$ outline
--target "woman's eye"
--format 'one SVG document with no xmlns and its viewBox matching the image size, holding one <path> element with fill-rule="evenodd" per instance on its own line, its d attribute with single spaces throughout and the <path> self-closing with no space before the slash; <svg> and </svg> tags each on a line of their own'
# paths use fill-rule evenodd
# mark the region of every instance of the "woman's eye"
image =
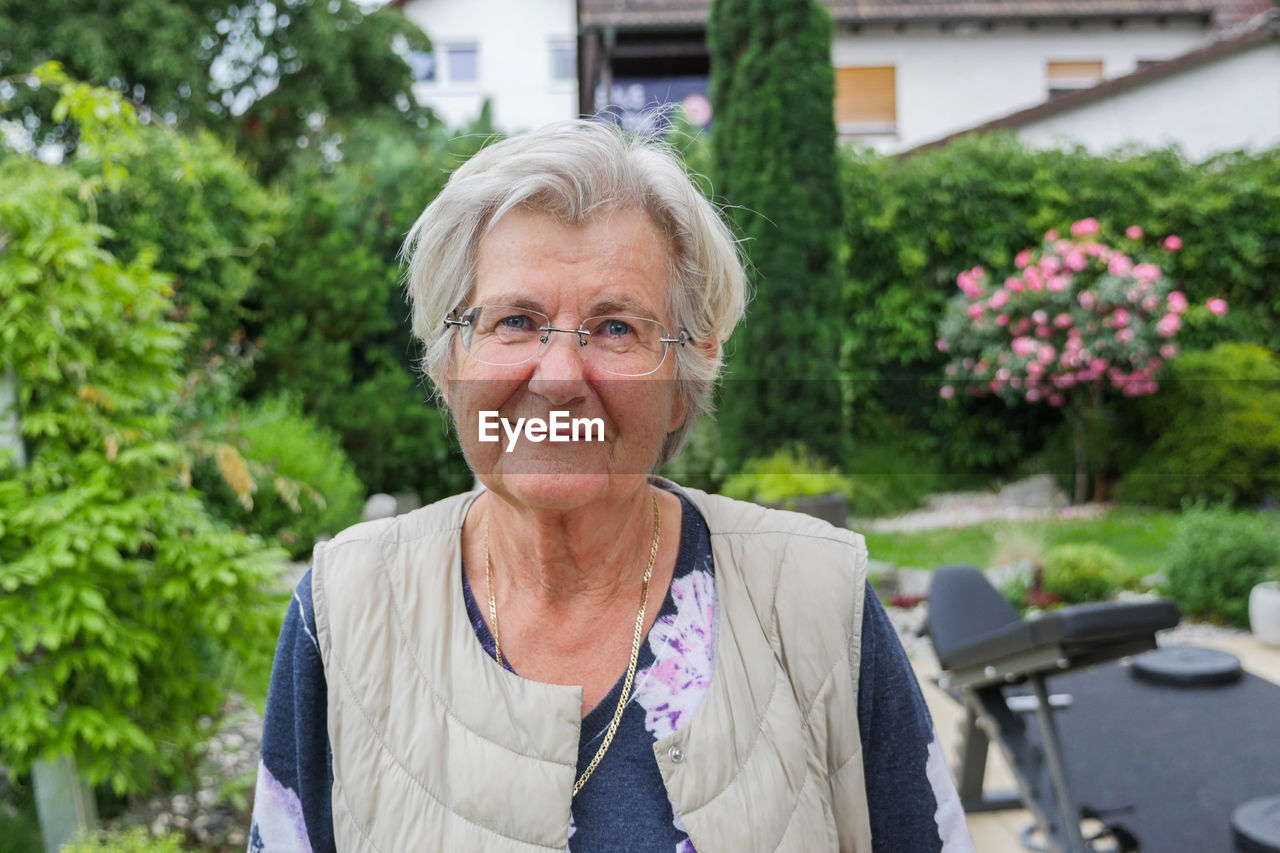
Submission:
<svg viewBox="0 0 1280 853">
<path fill-rule="evenodd" d="M 531 329 L 533 325 L 529 317 L 525 315 L 511 315 L 506 316 L 499 320 L 498 325 L 509 330 L 524 330 Z"/>
<path fill-rule="evenodd" d="M 602 331 L 607 335 L 611 337 L 624 337 L 628 335 L 633 331 L 630 324 L 620 319 L 613 318 L 605 321 L 602 325 Z"/>
</svg>

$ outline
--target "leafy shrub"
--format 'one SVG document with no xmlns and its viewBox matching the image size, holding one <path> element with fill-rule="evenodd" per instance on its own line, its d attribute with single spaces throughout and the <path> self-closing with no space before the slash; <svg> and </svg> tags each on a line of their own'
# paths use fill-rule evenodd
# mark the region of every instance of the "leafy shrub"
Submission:
<svg viewBox="0 0 1280 853">
<path fill-rule="evenodd" d="M 1044 557 L 1043 590 L 1057 596 L 1066 603 L 1078 603 L 1106 600 L 1114 595 L 1124 568 L 1122 561 L 1114 551 L 1102 545 L 1091 543 L 1062 544 L 1049 550 Z"/>
<path fill-rule="evenodd" d="M 1242 627 L 1247 626 L 1247 599 L 1253 586 L 1265 579 L 1269 567 L 1280 562 L 1280 519 L 1273 513 L 1246 514 L 1234 513 L 1222 508 L 1213 509 L 1195 507 L 1186 511 L 1174 531 L 1168 550 L 1166 569 L 1169 594 L 1186 616 L 1205 618 Z"/>
<path fill-rule="evenodd" d="M 879 157 L 868 151 L 848 153 L 844 161 L 845 311 L 842 320 L 844 376 L 857 417 L 850 423 L 855 437 L 874 436 L 890 414 L 901 428 L 947 436 L 948 463 L 962 471 L 1001 471 L 1039 449 L 1045 432 L 1062 420 L 1058 411 L 1010 409 L 993 399 L 942 401 L 936 395 L 946 358 L 936 350 L 933 332 L 958 273 L 980 259 L 987 267 L 1006 268 L 1019 250 L 1057 224 L 1106 210 L 1103 227 L 1114 231 L 1136 222 L 1151 234 L 1180 234 L 1188 243 L 1165 270 L 1194 304 L 1216 295 L 1224 296 L 1233 309 L 1221 322 L 1183 330 L 1185 348 L 1205 349 L 1222 340 L 1248 340 L 1280 350 L 1280 292 L 1273 286 L 1280 263 L 1280 185 L 1280 148 L 1257 154 L 1227 154 L 1203 164 L 1191 164 L 1174 151 L 1129 152 L 1122 158 L 1095 156 L 1083 151 L 1032 150 L 1010 136 L 983 134 L 905 157 Z"/>
<path fill-rule="evenodd" d="M 295 558 L 306 558 L 319 534 L 332 534 L 359 520 L 365 492 L 335 434 L 317 423 L 314 418 L 300 413 L 287 397 L 260 400 L 215 429 L 223 434 L 213 453 L 195 471 L 195 484 L 207 497 L 212 510 L 244 530 L 277 540 Z"/>
<path fill-rule="evenodd" d="M 728 497 L 771 505 L 792 506 L 795 498 L 848 492 L 850 485 L 849 479 L 810 455 L 804 446 L 779 450 L 770 457 L 748 460 L 740 473 L 730 476 L 720 491 Z"/>
<path fill-rule="evenodd" d="M 0 308 L 0 364 L 12 365 L 28 465 L 0 479 L 0 706 L 0 761 L 22 774 L 36 758 L 71 754 L 91 783 L 109 782 L 116 791 L 143 790 L 160 773 L 173 772 L 206 734 L 198 720 L 218 714 L 229 682 L 219 671 L 229 662 L 269 658 L 280 606 L 268 591 L 282 555 L 250 537 L 221 530 L 180 480 L 184 457 L 172 411 L 181 389 L 186 328 L 169 320 L 173 308 L 168 279 L 155 271 L 148 256 L 124 261 L 101 248 L 102 232 L 81 200 L 93 197 L 94 185 L 66 169 L 17 158 L 0 159 Z M 110 109 L 110 92 L 67 87 L 78 103 L 72 115 L 122 117 L 129 113 Z M 125 131 L 110 125 L 94 131 L 114 135 Z"/>
<path fill-rule="evenodd" d="M 1227 343 L 1206 352 L 1186 353 L 1170 364 L 1170 375 L 1159 394 L 1144 403 L 1139 410 L 1146 433 L 1155 441 L 1125 475 L 1117 495 L 1126 501 L 1175 507 L 1192 498 L 1215 501 L 1254 502 L 1280 495 L 1280 357 L 1256 345 Z"/>
<path fill-rule="evenodd" d="M 63 847 L 60 853 L 183 853 L 179 835 L 167 834 L 159 838 L 152 838 L 145 828 L 137 827 L 127 831 L 119 832 L 101 831 L 91 836 L 79 839 Z"/>
<path fill-rule="evenodd" d="M 373 492 L 417 491 L 427 501 L 469 488 L 472 478 L 451 434 L 448 416 L 429 403 L 415 366 L 416 344 L 411 334 L 402 285 L 399 253 L 405 232 L 441 189 L 449 173 L 482 145 L 483 133 L 451 143 L 440 131 L 413 135 L 398 124 L 369 123 L 354 129 L 342 147 L 343 159 L 334 164 L 320 151 L 301 156 L 287 178 L 297 190 L 282 216 L 280 232 L 250 304 L 256 318 L 247 330 L 251 340 L 261 339 L 263 353 L 247 392 L 254 398 L 297 392 L 305 410 L 337 433 L 362 482 Z"/>
</svg>

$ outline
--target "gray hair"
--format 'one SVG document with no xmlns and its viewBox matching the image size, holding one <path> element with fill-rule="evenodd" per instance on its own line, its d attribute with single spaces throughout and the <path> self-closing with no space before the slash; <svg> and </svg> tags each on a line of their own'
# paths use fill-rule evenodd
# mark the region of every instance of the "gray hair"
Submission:
<svg viewBox="0 0 1280 853">
<path fill-rule="evenodd" d="M 676 153 L 656 142 L 628 137 L 612 125 L 579 120 L 553 124 L 527 135 L 507 139 L 483 149 L 459 168 L 414 224 L 405 242 L 413 332 L 425 348 L 421 368 L 439 389 L 450 371 L 454 351 L 443 320 L 449 312 L 464 306 L 473 290 L 479 241 L 507 211 L 518 208 L 552 216 L 564 224 L 579 225 L 597 216 L 628 209 L 642 209 L 668 241 L 670 276 L 668 310 L 677 331 L 686 330 L 693 342 L 715 340 L 719 345 L 714 353 L 696 346 L 676 346 L 676 378 L 686 414 L 684 423 L 666 437 L 657 466 L 676 456 L 698 415 L 710 410 L 712 386 L 721 369 L 723 345 L 743 314 L 748 289 L 736 241 L 714 207 L 698 192 Z"/>
</svg>

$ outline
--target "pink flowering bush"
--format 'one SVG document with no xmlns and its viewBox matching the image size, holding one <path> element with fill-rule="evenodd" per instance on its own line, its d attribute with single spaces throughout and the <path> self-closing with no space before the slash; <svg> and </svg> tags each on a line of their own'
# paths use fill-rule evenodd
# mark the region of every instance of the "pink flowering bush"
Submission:
<svg viewBox="0 0 1280 853">
<path fill-rule="evenodd" d="M 940 394 L 945 400 L 964 394 L 975 396 L 998 395 L 1010 403 L 1041 403 L 1056 407 L 1067 406 L 1069 414 L 1080 419 L 1091 409 L 1095 414 L 1108 394 L 1136 397 L 1157 392 L 1162 365 L 1179 354 L 1177 339 L 1192 306 L 1158 265 L 1166 254 L 1180 249 L 1183 241 L 1175 235 L 1165 236 L 1158 250 L 1145 249 L 1143 228 L 1130 225 L 1124 238 L 1113 245 L 1102 240 L 1099 220 L 1091 217 L 1072 223 L 1067 238 L 1051 229 L 1040 246 L 1017 253 L 1012 272 L 999 276 L 977 266 L 957 276 L 958 294 L 950 301 L 939 325 L 937 348 L 950 356 Z M 1197 311 L 1222 317 L 1229 306 L 1217 297 Z M 1084 448 L 1077 440 L 1077 499 L 1083 499 L 1081 476 Z"/>
</svg>

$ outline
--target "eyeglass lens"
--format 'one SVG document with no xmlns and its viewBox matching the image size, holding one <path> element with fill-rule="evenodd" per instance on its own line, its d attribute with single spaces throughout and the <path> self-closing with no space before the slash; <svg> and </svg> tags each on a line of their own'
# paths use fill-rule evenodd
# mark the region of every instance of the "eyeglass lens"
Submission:
<svg viewBox="0 0 1280 853">
<path fill-rule="evenodd" d="M 476 306 L 462 316 L 469 323 L 462 328 L 464 347 L 473 358 L 487 364 L 508 366 L 518 364 L 537 356 L 557 333 L 569 334 L 584 344 L 583 357 L 602 369 L 618 375 L 637 376 L 654 372 L 661 366 L 666 352 L 665 331 L 659 322 L 644 318 L 622 315 L 592 317 L 582 322 L 577 331 L 551 328 L 550 318 L 539 312 L 508 306 Z"/>
</svg>

